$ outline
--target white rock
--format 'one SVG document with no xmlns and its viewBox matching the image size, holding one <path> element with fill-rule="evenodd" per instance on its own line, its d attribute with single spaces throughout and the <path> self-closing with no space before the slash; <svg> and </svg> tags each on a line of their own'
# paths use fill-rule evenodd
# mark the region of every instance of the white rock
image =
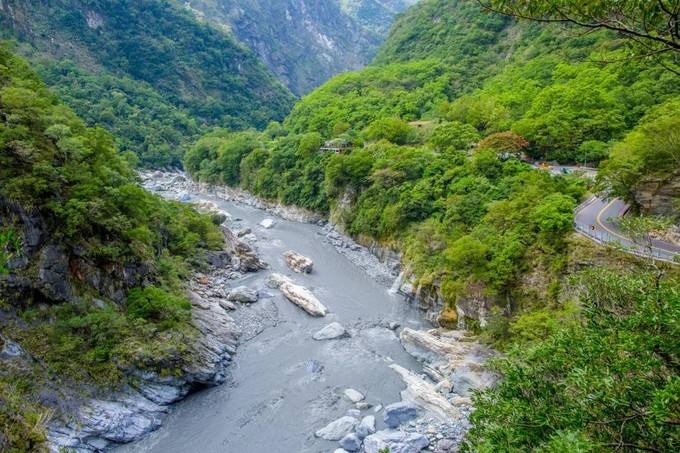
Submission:
<svg viewBox="0 0 680 453">
<path fill-rule="evenodd" d="M 420 434 L 400 431 L 380 431 L 367 437 L 364 441 L 364 453 L 378 453 L 387 449 L 391 453 L 417 453 L 429 446 L 429 440 L 424 436 Z"/>
<path fill-rule="evenodd" d="M 360 392 L 354 389 L 349 388 L 344 391 L 345 398 L 346 396 L 351 402 L 356 403 L 360 402 L 360 401 L 364 400 L 365 396 Z"/>
<path fill-rule="evenodd" d="M 345 328 L 338 322 L 334 322 L 329 324 L 315 333 L 313 334 L 312 338 L 319 341 L 335 339 L 344 338 L 348 337 L 349 335 Z"/>
<path fill-rule="evenodd" d="M 273 219 L 267 218 L 260 222 L 260 226 L 266 229 L 270 229 L 274 227 L 276 223 Z"/>
<path fill-rule="evenodd" d="M 349 409 L 346 413 L 346 415 L 353 417 L 358 418 L 360 417 L 361 413 L 358 409 Z"/>
<path fill-rule="evenodd" d="M 355 417 L 345 416 L 330 423 L 323 428 L 315 432 L 315 436 L 327 440 L 337 441 L 343 438 L 347 434 L 353 431 L 356 426 L 359 422 Z"/>
<path fill-rule="evenodd" d="M 269 281 L 270 286 L 278 288 L 287 299 L 304 310 L 310 315 L 318 317 L 323 317 L 328 313 L 328 309 L 315 297 L 311 291 L 304 287 L 296 284 L 289 278 L 280 274 L 271 274 Z"/>
<path fill-rule="evenodd" d="M 452 405 L 446 397 L 439 393 L 435 385 L 431 384 L 412 372 L 396 364 L 393 364 L 389 366 L 398 373 L 407 386 L 401 393 L 402 399 L 421 407 L 432 415 L 443 421 L 448 420 L 457 420 L 461 418 L 461 414 L 458 408 Z"/>
<path fill-rule="evenodd" d="M 313 261 L 309 258 L 299 253 L 292 250 L 288 250 L 283 254 L 284 260 L 288 267 L 294 271 L 298 273 L 311 273 L 313 266 Z"/>
</svg>

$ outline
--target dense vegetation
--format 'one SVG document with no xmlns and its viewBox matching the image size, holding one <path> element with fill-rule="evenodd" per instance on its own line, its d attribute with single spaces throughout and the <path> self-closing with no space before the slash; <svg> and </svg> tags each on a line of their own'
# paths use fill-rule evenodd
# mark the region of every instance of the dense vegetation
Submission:
<svg viewBox="0 0 680 453">
<path fill-rule="evenodd" d="M 133 170 L 118 153 L 109 134 L 100 128 L 88 128 L 72 111 L 57 100 L 31 70 L 25 61 L 11 54 L 6 47 L 0 47 L 0 203 L 3 207 L 0 225 L 0 273 L 8 271 L 8 258 L 25 254 L 22 217 L 3 211 L 9 206 L 18 206 L 25 212 L 38 213 L 44 224 L 40 225 L 51 243 L 59 244 L 71 258 L 108 271 L 130 265 L 148 269 L 146 286 L 132 289 L 121 305 L 105 299 L 82 281 L 79 302 L 40 304 L 41 297 L 15 299 L 9 294 L 2 303 L 2 333 L 18 342 L 37 359 L 33 365 L 14 367 L 11 362 L 0 373 L 0 431 L 2 440 L 21 450 L 28 449 L 40 439 L 39 427 L 45 419 L 35 396 L 45 387 L 45 380 L 55 375 L 63 381 L 114 388 L 126 381 L 126 370 L 133 366 L 170 372 L 190 360 L 189 347 L 194 331 L 190 324 L 190 305 L 183 295 L 181 284 L 200 249 L 222 247 L 222 235 L 209 219 L 182 205 L 163 201 L 140 188 Z M 18 269 L 15 264 L 11 272 L 24 272 L 29 279 L 32 267 Z"/>
<path fill-rule="evenodd" d="M 627 45 L 614 35 L 603 32 L 581 35 L 569 29 L 514 22 L 501 16 L 483 13 L 475 1 L 425 0 L 400 17 L 372 66 L 360 72 L 336 77 L 297 104 L 285 124 L 295 132 L 317 131 L 329 138 L 346 123 L 358 130 L 379 118 L 398 117 L 407 121 L 419 119 L 454 120 L 474 126 L 482 136 L 511 130 L 525 137 L 530 145 L 526 150 L 532 157 L 569 163 L 596 164 L 607 156 L 612 145 L 630 131 L 650 108 L 679 94 L 677 76 L 660 64 L 655 64 L 646 59 L 630 59 Z"/>
<path fill-rule="evenodd" d="M 497 387 L 477 396 L 473 417 L 474 427 L 468 436 L 469 450 L 482 453 L 501 451 L 590 452 L 605 451 L 678 451 L 680 439 L 677 427 L 680 410 L 679 344 L 678 315 L 680 311 L 680 283 L 677 279 L 661 278 L 657 272 L 617 273 L 604 269 L 595 269 L 580 277 L 582 316 L 562 325 L 542 341 L 519 344 L 495 364 L 504 377 Z"/>
<path fill-rule="evenodd" d="M 293 97 L 258 60 L 256 56 L 224 31 L 200 23 L 177 2 L 165 0 L 130 1 L 126 0 L 88 2 L 87 6 L 75 1 L 39 3 L 15 0 L 0 4 L 0 37 L 17 39 L 24 44 L 19 48 L 42 66 L 41 74 L 90 125 L 101 125 L 116 134 L 124 147 L 139 154 L 145 164 L 163 165 L 177 163 L 177 147 L 197 133 L 197 126 L 219 124 L 232 128 L 263 127 L 272 119 L 281 119 L 291 108 Z"/>
<path fill-rule="evenodd" d="M 206 128 L 203 122 L 198 120 L 185 109 L 174 105 L 165 97 L 160 94 L 147 84 L 124 76 L 119 77 L 105 72 L 100 74 L 90 73 L 69 61 L 59 62 L 47 59 L 34 59 L 36 70 L 48 86 L 88 124 L 101 126 L 112 134 L 120 151 L 132 153 L 137 156 L 142 166 L 169 167 L 179 167 L 187 144 L 196 139 Z"/>
<path fill-rule="evenodd" d="M 639 183 L 649 178 L 656 178 L 662 182 L 671 178 L 680 176 L 680 107 L 680 97 L 675 97 L 649 111 L 636 127 L 620 142 L 615 145 L 608 160 L 603 163 L 602 170 L 599 175 L 601 186 L 615 196 L 620 197 L 630 202 L 635 202 L 635 191 Z M 680 212 L 680 204 L 677 205 Z"/>
</svg>

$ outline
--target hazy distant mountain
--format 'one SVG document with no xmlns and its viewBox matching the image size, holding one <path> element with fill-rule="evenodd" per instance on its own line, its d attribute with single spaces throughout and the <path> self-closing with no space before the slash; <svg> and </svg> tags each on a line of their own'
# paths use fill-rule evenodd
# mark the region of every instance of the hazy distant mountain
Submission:
<svg viewBox="0 0 680 453">
<path fill-rule="evenodd" d="M 245 44 L 255 51 L 270 69 L 296 94 L 303 95 L 336 74 L 360 68 L 369 62 L 384 39 L 395 16 L 417 0 L 188 0 L 183 3 L 201 18 L 229 29 Z"/>
</svg>

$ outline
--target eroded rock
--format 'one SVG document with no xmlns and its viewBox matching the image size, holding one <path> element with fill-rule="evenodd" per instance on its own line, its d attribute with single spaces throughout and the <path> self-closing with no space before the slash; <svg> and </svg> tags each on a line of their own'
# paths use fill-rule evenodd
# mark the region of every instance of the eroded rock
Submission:
<svg viewBox="0 0 680 453">
<path fill-rule="evenodd" d="M 289 268 L 298 273 L 311 273 L 313 268 L 313 261 L 309 258 L 295 251 L 289 250 L 283 254 L 285 263 Z"/>
<path fill-rule="evenodd" d="M 319 341 L 337 339 L 350 337 L 345 328 L 339 322 L 334 322 L 329 324 L 312 335 L 312 339 Z"/>
<path fill-rule="evenodd" d="M 385 407 L 383 420 L 388 427 L 392 428 L 396 428 L 403 423 L 407 422 L 417 417 L 418 413 L 418 409 L 413 403 L 407 402 L 397 402 L 389 405 Z"/>
<path fill-rule="evenodd" d="M 378 453 L 387 449 L 391 453 L 417 453 L 429 446 L 429 439 L 421 434 L 399 431 L 391 431 L 383 430 L 369 436 L 364 441 L 364 449 L 365 453 Z"/>
<path fill-rule="evenodd" d="M 346 398 L 350 400 L 351 402 L 356 403 L 357 403 L 365 399 L 365 396 L 360 392 L 354 389 L 350 388 L 348 388 L 343 392 Z"/>
<path fill-rule="evenodd" d="M 227 296 L 227 301 L 235 301 L 243 303 L 253 303 L 258 301 L 259 296 L 257 290 L 249 288 L 245 286 L 240 286 L 231 290 Z"/>
<path fill-rule="evenodd" d="M 287 299 L 304 310 L 310 315 L 318 317 L 323 317 L 328 313 L 328 309 L 315 297 L 313 293 L 306 288 L 296 284 L 289 278 L 280 274 L 271 274 L 269 281 L 271 287 L 278 288 Z"/>
<path fill-rule="evenodd" d="M 323 428 L 315 432 L 315 436 L 326 440 L 337 441 L 343 438 L 344 436 L 353 431 L 356 426 L 359 422 L 356 418 L 349 416 L 344 416 L 330 423 Z"/>
</svg>

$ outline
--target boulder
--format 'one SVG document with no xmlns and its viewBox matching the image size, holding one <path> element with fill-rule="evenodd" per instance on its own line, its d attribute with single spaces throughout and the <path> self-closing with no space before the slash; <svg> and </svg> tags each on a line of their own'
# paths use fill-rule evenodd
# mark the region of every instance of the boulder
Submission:
<svg viewBox="0 0 680 453">
<path fill-rule="evenodd" d="M 356 426 L 359 422 L 356 418 L 348 416 L 344 416 L 330 423 L 323 428 L 315 432 L 315 436 L 326 440 L 337 441 L 343 438 L 347 434 L 353 431 Z"/>
<path fill-rule="evenodd" d="M 212 266 L 219 268 L 224 268 L 228 267 L 231 263 L 231 257 L 229 253 L 225 251 L 206 251 L 205 256 L 208 263 Z"/>
<path fill-rule="evenodd" d="M 407 386 L 401 393 L 402 399 L 408 402 L 400 404 L 418 405 L 430 414 L 435 416 L 441 420 L 457 420 L 461 418 L 461 413 L 448 399 L 439 392 L 437 386 L 426 381 L 414 373 L 396 364 L 393 364 L 389 366 L 398 373 Z M 399 411 L 395 412 L 393 423 L 388 423 L 387 418 L 391 407 L 396 405 L 390 405 L 385 410 L 385 421 L 391 428 L 396 426 L 394 424 L 400 415 Z"/>
<path fill-rule="evenodd" d="M 387 449 L 390 453 L 417 453 L 429 446 L 429 439 L 421 434 L 399 431 L 389 431 L 383 430 L 369 436 L 364 440 L 364 453 L 378 453 Z"/>
<path fill-rule="evenodd" d="M 344 396 L 354 403 L 357 403 L 365 399 L 365 396 L 360 392 L 354 389 L 349 388 L 344 391 Z"/>
<path fill-rule="evenodd" d="M 340 446 L 344 449 L 350 452 L 355 452 L 360 450 L 361 446 L 361 440 L 355 433 L 350 433 L 343 437 L 339 442 Z"/>
<path fill-rule="evenodd" d="M 323 317 L 328 313 L 328 309 L 315 297 L 311 291 L 304 287 L 296 284 L 289 278 L 280 274 L 271 274 L 269 281 L 270 286 L 278 288 L 287 299 L 304 310 L 310 315 L 318 317 Z"/>
<path fill-rule="evenodd" d="M 363 439 L 372 434 L 376 432 L 375 421 L 375 417 L 371 415 L 362 418 L 361 422 L 359 424 L 356 428 L 356 433 L 359 438 Z"/>
<path fill-rule="evenodd" d="M 223 308 L 224 310 L 231 311 L 236 310 L 237 307 L 232 303 L 226 300 L 221 299 L 220 301 L 219 299 L 219 306 Z"/>
<path fill-rule="evenodd" d="M 450 376 L 450 381 L 453 391 L 462 396 L 471 397 L 474 390 L 482 390 L 492 386 L 496 383 L 497 379 L 496 375 L 477 364 L 471 363 L 454 369 Z"/>
<path fill-rule="evenodd" d="M 262 220 L 259 225 L 264 228 L 266 229 L 270 229 L 274 227 L 276 223 L 273 219 L 267 218 L 263 220 Z"/>
<path fill-rule="evenodd" d="M 400 333 L 399 337 L 400 341 L 407 352 L 419 360 L 426 362 L 435 362 L 440 361 L 452 356 L 462 356 L 469 349 L 469 345 L 465 345 L 459 342 L 444 341 L 430 332 L 416 330 L 406 327 Z"/>
<path fill-rule="evenodd" d="M 294 271 L 298 273 L 311 273 L 313 266 L 313 261 L 309 258 L 295 251 L 289 250 L 283 254 L 286 265 Z"/>
<path fill-rule="evenodd" d="M 384 421 L 387 426 L 391 428 L 396 428 L 402 424 L 417 417 L 418 413 L 418 409 L 413 403 L 407 402 L 398 402 L 386 406 L 384 412 Z"/>
<path fill-rule="evenodd" d="M 360 410 L 356 409 L 349 409 L 348 411 L 347 409 L 346 415 L 357 418 L 359 418 L 361 414 Z"/>
<path fill-rule="evenodd" d="M 240 286 L 231 290 L 227 296 L 227 301 L 235 301 L 243 303 L 252 303 L 257 302 L 259 296 L 257 290 L 251 289 L 245 286 Z"/>
<path fill-rule="evenodd" d="M 249 228 L 245 228 L 237 230 L 236 229 L 235 233 L 239 239 L 247 235 L 252 233 L 252 230 Z"/>
<path fill-rule="evenodd" d="M 319 341 L 336 339 L 349 337 L 349 335 L 345 328 L 338 322 L 334 322 L 329 324 L 312 335 L 312 339 Z"/>
</svg>

